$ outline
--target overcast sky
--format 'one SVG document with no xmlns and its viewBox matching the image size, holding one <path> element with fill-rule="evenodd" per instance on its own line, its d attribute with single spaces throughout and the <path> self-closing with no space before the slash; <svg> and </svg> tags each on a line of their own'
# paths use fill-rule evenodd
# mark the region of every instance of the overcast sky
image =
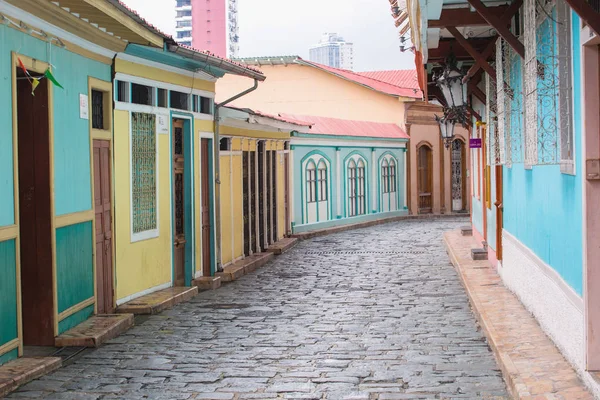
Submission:
<svg viewBox="0 0 600 400">
<path fill-rule="evenodd" d="M 400 53 L 399 48 L 398 30 L 394 26 L 388 0 L 238 0 L 240 35 L 240 57 L 257 56 L 297 55 L 308 59 L 308 48 L 319 41 L 321 34 L 327 32 L 338 32 L 346 41 L 354 43 L 354 62 L 356 71 L 414 68 L 414 55 L 410 52 Z M 174 34 L 175 0 L 121 0 L 159 28 L 169 34 Z"/>
</svg>

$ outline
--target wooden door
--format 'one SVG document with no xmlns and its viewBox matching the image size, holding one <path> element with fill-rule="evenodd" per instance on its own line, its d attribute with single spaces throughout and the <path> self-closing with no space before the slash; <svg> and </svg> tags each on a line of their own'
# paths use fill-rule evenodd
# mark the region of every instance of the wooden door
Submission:
<svg viewBox="0 0 600 400">
<path fill-rule="evenodd" d="M 185 224 L 185 170 L 184 165 L 185 161 L 184 156 L 184 124 L 182 120 L 173 119 L 173 126 L 172 144 L 173 154 L 173 195 L 174 201 L 173 205 L 174 225 L 174 286 L 181 286 L 185 285 L 185 253 L 186 247 Z"/>
<path fill-rule="evenodd" d="M 113 285 L 112 233 L 111 200 L 111 181 L 110 158 L 110 142 L 106 140 L 93 140 L 94 174 L 95 219 L 96 235 L 96 276 L 97 310 L 97 314 L 107 314 L 114 312 L 113 296 L 114 298 Z"/>
<path fill-rule="evenodd" d="M 265 213 L 266 203 L 266 193 L 265 170 L 265 142 L 261 140 L 258 144 L 258 174 L 257 178 L 258 182 L 258 216 L 259 220 L 258 225 L 259 230 L 258 237 L 258 245 L 261 252 L 266 250 L 266 217 Z"/>
<path fill-rule="evenodd" d="M 456 139 L 452 142 L 451 153 L 451 185 L 452 211 L 456 212 L 456 211 L 460 212 L 466 209 L 466 202 L 467 198 L 466 194 L 465 153 L 465 146 L 463 141 Z"/>
<path fill-rule="evenodd" d="M 417 185 L 417 189 L 419 197 L 418 211 L 420 214 L 432 212 L 433 204 L 433 156 L 431 148 L 426 145 L 421 145 L 417 151 L 417 170 L 418 176 Z"/>
<path fill-rule="evenodd" d="M 204 276 L 211 276 L 212 272 L 211 263 L 211 234 L 212 228 L 210 208 L 210 195 L 209 152 L 209 139 L 201 139 L 201 219 L 202 229 L 201 233 L 202 237 L 202 268 Z"/>
<path fill-rule="evenodd" d="M 286 235 L 290 233 L 291 222 L 290 221 L 289 198 L 290 185 L 289 182 L 289 154 L 285 152 L 284 157 L 284 203 L 285 221 L 285 225 L 284 232 Z"/>
<path fill-rule="evenodd" d="M 47 80 L 41 81 L 33 96 L 31 90 L 31 85 L 20 69 L 17 69 L 17 115 L 17 125 L 19 205 L 20 265 L 21 274 L 22 322 L 23 345 L 54 346 L 54 313 L 52 227 L 51 197 L 49 116 L 48 99 L 49 94 Z"/>
<path fill-rule="evenodd" d="M 502 260 L 502 241 L 503 219 L 503 168 L 500 164 L 495 167 L 496 177 L 496 200 L 495 205 L 497 209 L 496 218 L 496 256 L 498 260 Z"/>
</svg>

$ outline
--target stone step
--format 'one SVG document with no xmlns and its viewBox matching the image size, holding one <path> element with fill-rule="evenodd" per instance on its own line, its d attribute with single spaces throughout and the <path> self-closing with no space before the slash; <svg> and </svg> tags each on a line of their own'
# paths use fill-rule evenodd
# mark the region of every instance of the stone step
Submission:
<svg viewBox="0 0 600 400">
<path fill-rule="evenodd" d="M 488 260 L 488 251 L 483 248 L 474 248 L 472 249 L 471 250 L 471 256 L 472 260 Z"/>
<path fill-rule="evenodd" d="M 147 315 L 156 314 L 179 303 L 189 300 L 198 294 L 198 287 L 195 286 L 191 287 L 173 287 L 157 291 L 140 297 L 118 306 L 116 311 L 119 313 L 129 313 L 137 315 L 143 314 Z"/>
<path fill-rule="evenodd" d="M 192 286 L 196 286 L 200 290 L 215 290 L 221 287 L 221 277 L 216 276 L 214 277 L 202 277 L 192 280 Z"/>
<path fill-rule="evenodd" d="M 263 266 L 274 257 L 274 253 L 270 252 L 266 252 L 262 253 L 257 253 L 247 257 L 223 268 L 223 272 L 217 272 L 214 276 L 220 277 L 222 282 L 229 282 L 234 281 L 247 274 Z"/>
<path fill-rule="evenodd" d="M 20 386 L 40 377 L 57 369 L 62 365 L 62 361 L 60 357 L 22 357 L 9 362 L 0 366 L 0 398 L 15 390 Z"/>
<path fill-rule="evenodd" d="M 464 226 L 460 227 L 461 236 L 471 236 L 473 235 L 472 228 L 471 226 Z"/>
<path fill-rule="evenodd" d="M 133 314 L 110 314 L 108 315 L 95 315 L 73 328 L 63 333 L 55 338 L 55 347 L 98 347 L 102 344 L 126 331 L 134 325 L 134 318 Z"/>
<path fill-rule="evenodd" d="M 270 246 L 266 251 L 271 252 L 275 254 L 275 255 L 279 255 L 287 251 L 292 248 L 297 244 L 298 240 L 298 238 L 290 237 L 289 238 L 285 238 L 278 241 Z"/>
</svg>

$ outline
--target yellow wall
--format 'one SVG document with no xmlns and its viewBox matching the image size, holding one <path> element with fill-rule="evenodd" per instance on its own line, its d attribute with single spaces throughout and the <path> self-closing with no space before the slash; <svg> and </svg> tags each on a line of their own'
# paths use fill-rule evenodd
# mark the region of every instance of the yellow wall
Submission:
<svg viewBox="0 0 600 400">
<path fill-rule="evenodd" d="M 160 82 L 183 86 L 200 90 L 215 92 L 215 83 L 203 80 L 199 78 L 195 78 L 156 68 L 142 65 L 132 62 L 119 59 L 115 59 L 115 71 L 118 72 L 130 75 L 154 80 Z"/>
<path fill-rule="evenodd" d="M 221 185 L 222 257 L 222 264 L 226 265 L 239 259 L 243 256 L 244 233 L 243 228 L 243 184 L 242 180 L 243 168 L 243 162 L 242 151 L 256 151 L 258 138 L 266 140 L 266 150 L 284 150 L 284 139 L 289 139 L 289 132 L 273 132 L 250 130 L 225 126 L 220 126 L 220 134 L 225 136 L 232 137 L 231 151 L 220 156 L 221 164 Z M 281 240 L 286 234 L 285 224 L 284 187 L 285 183 L 284 170 L 285 172 L 283 153 L 278 153 L 277 158 L 277 169 L 278 179 L 277 183 L 278 217 L 277 225 L 278 229 L 277 236 Z"/>
<path fill-rule="evenodd" d="M 212 121 L 200 120 L 196 119 L 194 123 L 194 166 L 195 175 L 194 173 L 194 206 L 196 211 L 195 214 L 195 252 L 196 256 L 195 261 L 195 272 L 197 273 L 202 271 L 202 238 L 201 234 L 202 230 L 201 197 L 201 173 L 200 169 L 201 161 L 201 143 L 200 132 L 214 132 L 214 125 Z M 212 148 L 209 146 L 209 151 L 212 155 Z"/>
<path fill-rule="evenodd" d="M 158 135 L 159 168 L 158 173 L 158 193 L 159 237 L 142 241 L 131 243 L 130 183 L 129 112 L 114 110 L 114 123 L 115 133 L 114 137 L 115 189 L 114 197 L 115 201 L 115 235 L 116 298 L 119 299 L 171 281 L 171 252 L 172 248 L 170 226 L 170 163 L 166 162 L 170 149 L 170 137 L 166 135 Z"/>
<path fill-rule="evenodd" d="M 330 117 L 345 119 L 395 123 L 404 126 L 404 104 L 397 98 L 379 93 L 312 67 L 297 65 L 260 66 L 261 71 L 268 77 L 265 81 L 260 83 L 258 89 L 239 100 L 239 104 L 268 113 L 275 114 L 281 112 Z M 248 79 L 231 75 L 227 75 L 217 82 L 217 100 L 222 100 L 248 87 Z"/>
</svg>

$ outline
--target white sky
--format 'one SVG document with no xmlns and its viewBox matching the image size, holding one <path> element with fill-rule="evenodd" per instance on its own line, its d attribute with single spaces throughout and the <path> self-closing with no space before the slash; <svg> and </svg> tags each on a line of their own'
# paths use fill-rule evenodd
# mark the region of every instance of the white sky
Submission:
<svg viewBox="0 0 600 400">
<path fill-rule="evenodd" d="M 394 26 L 388 0 L 238 0 L 240 35 L 240 57 L 257 56 L 297 55 L 308 59 L 308 48 L 319 41 L 321 34 L 327 32 L 337 32 L 347 41 L 354 43 L 354 67 L 355 71 L 414 68 L 414 55 L 410 52 L 400 53 L 399 48 L 398 30 Z M 175 0 L 121 0 L 157 27 L 169 34 L 174 34 Z"/>
</svg>

